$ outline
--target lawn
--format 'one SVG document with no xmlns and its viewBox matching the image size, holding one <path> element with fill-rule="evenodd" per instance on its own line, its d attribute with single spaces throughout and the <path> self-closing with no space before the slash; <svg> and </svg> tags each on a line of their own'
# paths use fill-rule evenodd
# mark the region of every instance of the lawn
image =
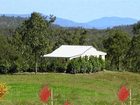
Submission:
<svg viewBox="0 0 140 105">
<path fill-rule="evenodd" d="M 26 74 L 18 75 L 20 74 L 12 75 L 0 75 L 0 82 L 5 82 L 8 86 L 8 92 L 3 99 L 4 100 L 0 100 L 0 105 L 43 105 L 40 101 L 38 96 L 39 90 L 40 90 L 42 86 L 47 85 L 52 89 L 53 89 L 54 95 L 54 105 L 64 105 L 65 100 L 69 100 L 72 104 L 73 105 L 120 105 L 122 104 L 118 101 L 117 94 L 117 93 L 121 85 L 125 84 L 127 87 L 132 89 L 132 94 L 133 104 L 131 105 L 140 105 L 140 74 L 131 73 L 127 72 L 114 72 L 104 71 L 106 72 L 102 72 L 91 74 L 78 74 L 74 75 L 70 74 L 50 73 L 44 74 L 36 74 L 38 75 L 32 74 Z M 129 105 L 127 100 L 126 104 Z M 47 104 L 50 105 L 50 103 Z"/>
</svg>

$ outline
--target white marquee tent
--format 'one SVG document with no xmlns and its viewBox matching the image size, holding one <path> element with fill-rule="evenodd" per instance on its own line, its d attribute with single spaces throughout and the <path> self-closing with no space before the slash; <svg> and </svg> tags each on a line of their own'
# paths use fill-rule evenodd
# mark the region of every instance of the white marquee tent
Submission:
<svg viewBox="0 0 140 105">
<path fill-rule="evenodd" d="M 44 55 L 43 57 L 49 57 L 64 58 L 69 58 L 70 60 L 74 58 L 88 56 L 88 57 L 91 56 L 101 57 L 104 61 L 105 59 L 105 55 L 107 55 L 107 53 L 100 51 L 96 50 L 94 47 L 90 46 L 82 46 L 78 45 L 80 46 L 74 45 L 63 45 L 61 46 L 52 52 L 52 53 Z"/>
</svg>

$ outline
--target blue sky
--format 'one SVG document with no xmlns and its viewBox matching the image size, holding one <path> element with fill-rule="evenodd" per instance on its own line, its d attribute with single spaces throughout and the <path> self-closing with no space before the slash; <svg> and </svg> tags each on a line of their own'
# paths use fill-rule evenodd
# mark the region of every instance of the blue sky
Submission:
<svg viewBox="0 0 140 105">
<path fill-rule="evenodd" d="M 122 17 L 128 17 L 138 19 L 140 20 L 140 0 L 0 0 L 0 14 L 29 14 L 33 12 L 34 11 L 39 12 L 46 15 L 52 14 L 58 17 L 59 17 L 72 20 L 78 22 L 86 22 L 103 17 L 109 17 L 113 16 Z"/>
</svg>

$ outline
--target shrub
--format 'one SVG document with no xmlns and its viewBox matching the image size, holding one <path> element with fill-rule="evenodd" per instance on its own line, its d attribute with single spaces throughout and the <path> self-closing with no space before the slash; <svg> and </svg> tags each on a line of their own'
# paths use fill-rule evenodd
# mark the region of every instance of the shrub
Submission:
<svg viewBox="0 0 140 105">
<path fill-rule="evenodd" d="M 86 73 L 91 73 L 93 69 L 93 67 L 92 63 L 88 62 L 86 65 L 87 68 Z"/>
<path fill-rule="evenodd" d="M 80 73 L 86 73 L 87 69 L 87 65 L 86 67 L 87 64 L 86 59 L 88 58 L 82 57 L 84 58 L 80 58 L 80 63 L 79 61 L 80 65 Z"/>
<path fill-rule="evenodd" d="M 50 71 L 57 72 L 66 72 L 67 67 L 67 63 L 66 59 L 59 58 L 55 58 L 55 60 L 54 58 L 48 66 L 48 68 Z"/>
<path fill-rule="evenodd" d="M 74 59 L 70 61 L 69 62 L 67 66 L 67 73 L 72 73 L 73 74 L 81 72 L 80 71 L 80 66 L 79 59 Z"/>
<path fill-rule="evenodd" d="M 101 58 L 93 57 L 88 57 L 90 58 L 86 57 L 82 57 L 84 58 L 76 58 L 69 61 L 67 68 L 67 73 L 87 73 L 96 72 L 104 69 L 105 65 L 105 63 Z"/>
<path fill-rule="evenodd" d="M 8 70 L 5 66 L 0 66 L 0 74 L 5 74 L 9 71 Z"/>
<path fill-rule="evenodd" d="M 8 73 L 12 73 L 11 74 L 18 72 L 17 67 L 17 65 L 12 65 L 9 69 Z"/>
</svg>

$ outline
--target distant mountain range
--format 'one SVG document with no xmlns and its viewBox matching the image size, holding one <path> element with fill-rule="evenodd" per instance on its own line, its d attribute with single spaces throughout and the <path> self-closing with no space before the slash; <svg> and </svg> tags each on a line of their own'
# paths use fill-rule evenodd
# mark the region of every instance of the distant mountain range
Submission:
<svg viewBox="0 0 140 105">
<path fill-rule="evenodd" d="M 54 24 L 64 27 L 79 27 L 88 28 L 92 29 L 90 28 L 102 29 L 111 28 L 117 26 L 126 25 L 130 25 L 138 22 L 138 20 L 132 18 L 128 18 L 114 17 L 105 17 L 98 19 L 84 23 L 80 23 L 76 22 L 66 19 L 60 18 L 56 18 L 56 22 L 55 20 Z M 28 14 L 18 14 L 20 15 L 16 14 L 5 14 L 5 16 L 10 16 L 19 17 L 17 16 L 25 18 L 31 16 Z"/>
<path fill-rule="evenodd" d="M 131 18 L 127 18 L 113 17 L 104 17 L 99 19 L 98 19 L 85 23 L 78 23 L 70 20 L 59 18 L 56 19 L 55 24 L 65 27 L 76 27 L 91 28 L 102 29 L 111 28 L 115 26 L 126 25 L 130 25 L 138 22 L 138 20 Z"/>
</svg>

